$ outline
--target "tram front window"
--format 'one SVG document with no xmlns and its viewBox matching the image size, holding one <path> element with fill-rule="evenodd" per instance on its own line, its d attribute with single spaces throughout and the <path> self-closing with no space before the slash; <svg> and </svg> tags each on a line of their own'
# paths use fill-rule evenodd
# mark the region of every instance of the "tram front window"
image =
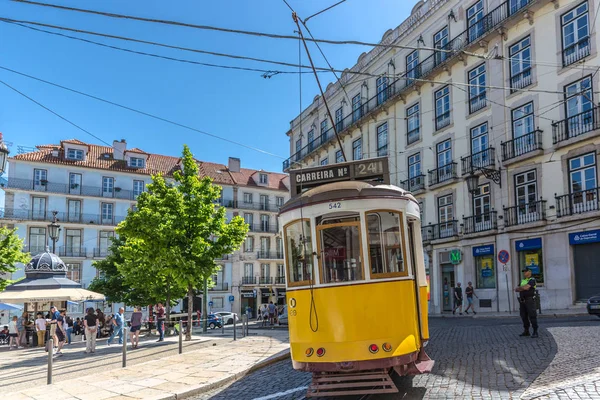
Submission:
<svg viewBox="0 0 600 400">
<path fill-rule="evenodd" d="M 355 281 L 364 279 L 363 275 L 360 230 L 358 221 L 354 222 L 335 223 L 318 227 L 319 247 L 322 274 L 321 283 L 329 283 Z"/>
<path fill-rule="evenodd" d="M 373 212 L 368 212 L 366 216 L 367 221 L 369 258 L 371 269 L 372 277 L 407 276 L 407 270 L 404 262 L 404 258 L 401 216 L 399 213 L 388 211 L 375 211 Z"/>
<path fill-rule="evenodd" d="M 288 277 L 288 283 L 291 285 L 308 285 L 312 279 L 312 253 L 313 255 L 311 236 L 311 226 L 309 220 L 298 220 L 287 225 L 284 229 L 285 240 L 287 253 Z"/>
</svg>

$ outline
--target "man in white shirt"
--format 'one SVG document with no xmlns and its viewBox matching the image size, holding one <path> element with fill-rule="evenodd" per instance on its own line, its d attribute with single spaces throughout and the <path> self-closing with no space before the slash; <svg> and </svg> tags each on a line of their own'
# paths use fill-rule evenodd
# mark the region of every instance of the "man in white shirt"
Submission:
<svg viewBox="0 0 600 400">
<path fill-rule="evenodd" d="M 43 313 L 39 312 L 35 321 L 35 326 L 37 334 L 37 337 L 38 347 L 43 347 L 45 343 L 44 344 L 44 340 L 46 329 L 46 320 L 47 319 L 43 318 Z"/>
</svg>

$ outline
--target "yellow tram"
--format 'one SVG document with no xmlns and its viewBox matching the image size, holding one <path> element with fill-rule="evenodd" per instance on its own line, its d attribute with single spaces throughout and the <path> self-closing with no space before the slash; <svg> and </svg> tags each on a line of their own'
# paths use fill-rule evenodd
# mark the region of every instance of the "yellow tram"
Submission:
<svg viewBox="0 0 600 400">
<path fill-rule="evenodd" d="M 295 369 L 313 372 L 313 380 L 308 396 L 393 392 L 398 391 L 389 376 L 392 371 L 405 375 L 430 372 L 434 362 L 423 351 L 429 338 L 427 302 L 427 284 L 424 265 L 418 203 L 410 193 L 394 186 L 346 179 L 363 171 L 366 163 L 371 169 L 364 176 L 382 175 L 387 168 L 384 160 L 348 163 L 291 173 L 291 179 L 298 193 L 281 208 L 279 219 L 283 229 L 284 249 L 287 272 L 287 303 L 292 361 Z"/>
</svg>

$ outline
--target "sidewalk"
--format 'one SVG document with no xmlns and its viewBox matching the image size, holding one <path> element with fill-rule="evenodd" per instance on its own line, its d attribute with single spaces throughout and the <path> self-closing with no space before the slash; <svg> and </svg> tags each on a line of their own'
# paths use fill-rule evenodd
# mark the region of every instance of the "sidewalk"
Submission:
<svg viewBox="0 0 600 400">
<path fill-rule="evenodd" d="M 518 310 L 510 313 L 508 312 L 497 312 L 477 311 L 476 315 L 469 313 L 468 315 L 463 312 L 462 316 L 457 312 L 454 316 L 450 311 L 442 314 L 429 314 L 429 318 L 449 318 L 460 317 L 483 318 L 515 317 L 520 318 Z M 538 311 L 538 318 L 546 318 L 567 317 L 589 315 L 584 305 L 580 306 L 573 306 L 572 308 L 555 310 L 546 310 L 542 309 L 540 314 Z"/>
<path fill-rule="evenodd" d="M 204 392 L 227 383 L 259 368 L 289 357 L 289 338 L 287 329 L 255 330 L 251 328 L 249 336 L 233 341 L 231 337 L 219 337 L 216 331 L 204 336 L 195 335 L 193 340 L 202 345 L 191 350 L 184 347 L 183 354 L 164 357 L 123 368 L 118 364 L 113 363 L 97 373 L 87 373 L 84 367 L 79 378 L 63 380 L 52 385 L 39 385 L 15 392 L 3 393 L 3 397 L 13 400 L 26 399 L 50 399 L 54 400 L 69 399 L 91 400 L 144 399 L 178 399 Z M 60 364 L 62 356 L 55 361 L 55 367 Z M 128 351 L 128 355 L 134 355 L 138 350 Z M 176 343 L 177 338 L 170 338 L 169 341 Z"/>
</svg>

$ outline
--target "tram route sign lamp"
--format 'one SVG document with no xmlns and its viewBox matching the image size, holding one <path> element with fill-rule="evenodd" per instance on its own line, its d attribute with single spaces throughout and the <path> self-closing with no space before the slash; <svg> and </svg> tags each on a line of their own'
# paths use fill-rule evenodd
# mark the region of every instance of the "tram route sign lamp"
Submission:
<svg viewBox="0 0 600 400">
<path fill-rule="evenodd" d="M 58 212 L 53 210 L 52 215 L 53 213 L 53 218 L 52 222 L 48 225 L 49 235 L 49 236 L 52 241 L 52 251 L 55 255 L 56 253 L 56 241 L 58 240 L 60 232 L 60 226 L 57 222 L 57 218 L 56 216 Z"/>
<path fill-rule="evenodd" d="M 9 151 L 6 145 L 3 140 L 2 134 L 0 132 L 0 175 L 4 173 L 6 169 L 8 158 Z"/>
</svg>

